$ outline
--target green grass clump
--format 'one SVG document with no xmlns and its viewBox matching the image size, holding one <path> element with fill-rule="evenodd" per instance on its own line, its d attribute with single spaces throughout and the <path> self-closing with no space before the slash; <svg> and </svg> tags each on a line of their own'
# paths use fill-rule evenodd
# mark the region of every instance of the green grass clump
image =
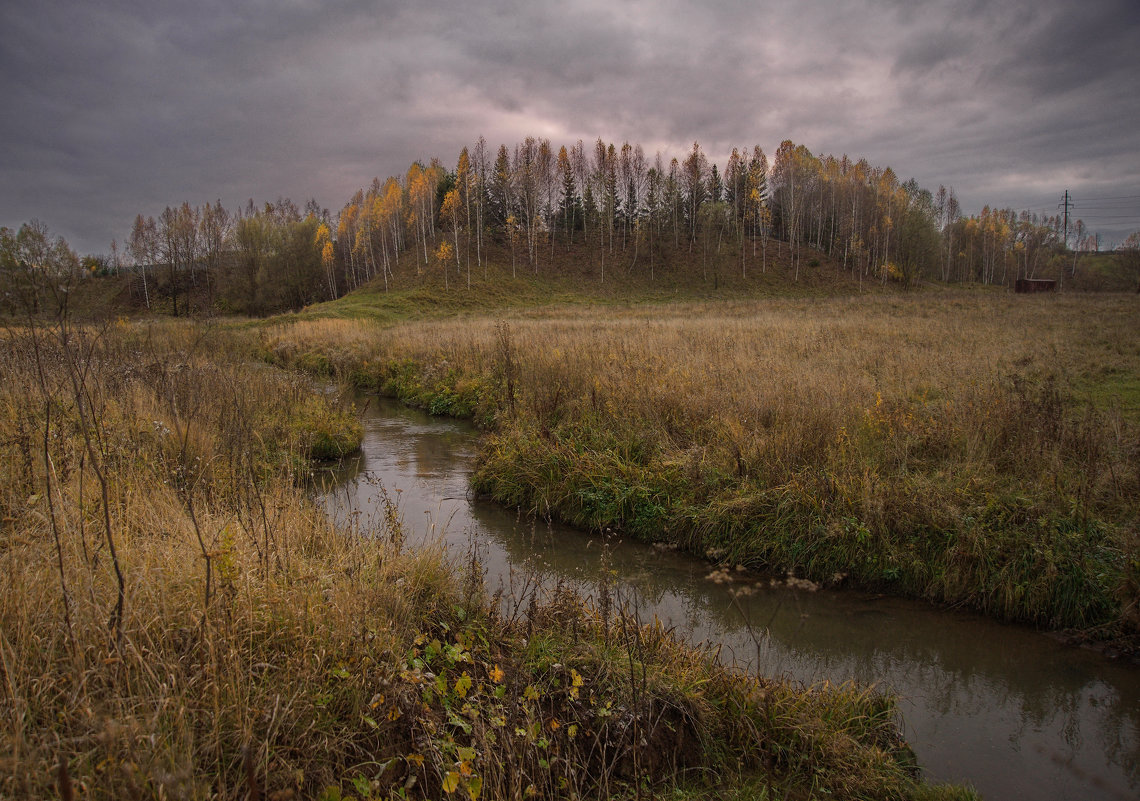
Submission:
<svg viewBox="0 0 1140 801">
<path fill-rule="evenodd" d="M 484 384 L 478 377 L 468 375 L 443 363 L 426 369 L 415 362 L 405 359 L 378 365 L 357 385 L 363 388 L 375 387 L 381 393 L 398 399 L 410 406 L 422 409 L 434 415 L 443 415 L 461 418 L 472 418 L 484 404 Z M 354 375 L 359 379 L 360 374 L 358 370 Z"/>
<path fill-rule="evenodd" d="M 997 494 L 997 478 L 979 487 L 978 474 L 932 475 L 913 467 L 892 483 L 878 449 L 857 454 L 854 472 L 844 442 L 826 454 L 823 463 L 802 465 L 776 482 L 761 469 L 741 475 L 708 454 L 680 461 L 652 455 L 639 442 L 607 442 L 603 433 L 572 423 L 547 436 L 528 426 L 516 426 L 487 436 L 473 480 L 474 489 L 501 502 L 588 528 L 616 527 L 648 541 L 669 540 L 718 561 L 795 574 L 823 582 L 848 581 L 865 587 L 971 607 L 999 618 L 1058 628 L 1090 629 L 1121 622 L 1123 604 L 1137 575 L 1126 559 L 1127 545 L 1112 524 L 1086 512 L 1075 497 L 1069 508 L 1032 495 L 1011 480 Z"/>
<path fill-rule="evenodd" d="M 352 409 L 335 408 L 325 396 L 312 396 L 303 402 L 292 417 L 292 429 L 300 444 L 301 451 L 310 459 L 323 461 L 340 459 L 359 450 L 363 439 L 363 428 Z"/>
</svg>

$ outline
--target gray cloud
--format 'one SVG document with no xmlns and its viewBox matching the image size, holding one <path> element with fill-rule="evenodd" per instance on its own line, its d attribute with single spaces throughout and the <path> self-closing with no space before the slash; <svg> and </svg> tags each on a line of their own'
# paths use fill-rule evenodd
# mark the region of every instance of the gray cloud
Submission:
<svg viewBox="0 0 1140 801">
<path fill-rule="evenodd" d="M 6 107 L 0 123 L 0 226 L 39 217 L 81 251 L 105 251 L 112 237 L 124 238 L 136 213 L 157 214 L 165 205 L 221 199 L 227 206 L 291 195 L 298 203 L 312 196 L 333 210 L 374 177 L 402 173 L 413 160 L 438 156 L 448 165 L 482 133 L 493 146 L 537 134 L 568 145 L 579 138 L 640 142 L 650 156 L 659 148 L 682 155 L 695 139 L 718 162 L 734 147 L 761 144 L 770 155 L 785 137 L 818 152 L 863 156 L 934 189 L 940 183 L 955 187 L 969 212 L 984 204 L 1053 208 L 1067 187 L 1078 197 L 1140 196 L 1136 131 L 1140 122 L 1140 11 L 1133 0 L 983 2 L 979 0 L 802 2 L 599 0 L 396 3 L 241 0 L 201 3 L 44 1 L 0 6 L 0 88 Z M 1098 226 L 1114 239 L 1140 226 L 1140 219 Z"/>
</svg>

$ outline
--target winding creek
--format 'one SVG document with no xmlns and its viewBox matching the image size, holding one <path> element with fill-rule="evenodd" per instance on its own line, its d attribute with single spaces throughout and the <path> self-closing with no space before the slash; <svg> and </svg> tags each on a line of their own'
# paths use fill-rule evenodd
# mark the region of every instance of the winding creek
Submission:
<svg viewBox="0 0 1140 801">
<path fill-rule="evenodd" d="M 929 779 L 973 785 L 985 799 L 1129 799 L 1140 797 L 1140 668 L 1082 649 L 1065 646 L 1042 634 L 967 614 L 942 611 L 923 604 L 847 590 L 811 592 L 733 572 L 729 583 L 710 581 L 711 565 L 687 556 L 633 542 L 609 542 L 606 547 L 608 568 L 616 572 L 619 596 L 635 604 L 644 620 L 655 615 L 691 642 L 711 644 L 743 668 L 807 683 L 819 681 L 875 683 L 899 696 L 906 735 Z M 411 533 L 408 545 L 443 540 L 458 560 L 475 547 L 485 568 L 489 591 L 531 575 L 571 583 L 590 593 L 604 570 L 600 538 L 570 528 L 521 518 L 515 512 L 468 495 L 468 479 L 476 454 L 476 431 L 462 422 L 433 418 L 390 401 L 371 398 L 362 416 L 365 429 L 363 452 L 331 472 L 332 487 L 322 500 L 336 518 L 380 516 L 380 484 L 396 499 Z M 753 586 L 752 594 L 733 602 L 732 589 Z M 766 634 L 757 645 L 744 621 Z"/>
</svg>

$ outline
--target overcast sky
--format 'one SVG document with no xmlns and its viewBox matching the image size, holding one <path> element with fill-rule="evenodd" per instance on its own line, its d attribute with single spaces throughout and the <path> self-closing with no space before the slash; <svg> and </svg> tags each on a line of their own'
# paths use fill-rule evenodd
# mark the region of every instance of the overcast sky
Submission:
<svg viewBox="0 0 1140 801">
<path fill-rule="evenodd" d="M 720 167 L 731 148 L 761 145 L 770 156 L 784 138 L 818 153 L 864 157 L 928 188 L 954 187 L 967 214 L 987 203 L 1054 214 L 1066 188 L 1073 194 L 1075 212 L 1112 243 L 1140 225 L 1140 0 L 836 0 L 712 1 L 536 0 L 369 2 L 362 0 L 100 0 L 7 0 L 0 7 L 0 226 L 39 218 L 80 252 L 107 252 L 112 238 L 125 239 L 137 212 L 155 216 L 167 205 L 221 200 L 228 208 L 289 196 L 300 205 L 312 196 L 335 213 L 357 188 L 436 156 L 453 169 L 460 149 L 483 135 L 494 149 L 532 135 L 570 146 L 575 140 L 640 143 L 648 153 L 683 154 L 695 139 Z"/>
</svg>

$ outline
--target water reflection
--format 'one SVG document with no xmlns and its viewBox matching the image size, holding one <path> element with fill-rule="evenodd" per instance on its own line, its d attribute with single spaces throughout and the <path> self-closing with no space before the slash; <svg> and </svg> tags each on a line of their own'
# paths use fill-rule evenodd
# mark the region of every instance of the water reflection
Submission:
<svg viewBox="0 0 1140 801">
<path fill-rule="evenodd" d="M 1140 796 L 1140 671 L 1130 665 L 1113 663 L 1094 653 L 1062 646 L 1041 634 L 967 614 L 942 612 L 923 605 L 859 592 L 793 590 L 730 571 L 730 584 L 711 582 L 707 564 L 670 551 L 601 537 L 520 517 L 516 512 L 468 496 L 467 480 L 475 455 L 475 433 L 464 424 L 430 418 L 392 403 L 371 399 L 365 414 L 365 451 L 328 474 L 337 487 L 324 497 L 329 512 L 343 522 L 352 514 L 363 528 L 380 512 L 380 484 L 395 498 L 412 532 L 409 545 L 442 538 L 459 558 L 476 546 L 491 590 L 510 581 L 513 571 L 532 569 L 590 592 L 606 568 L 617 572 L 620 594 L 637 604 L 643 619 L 655 615 L 693 643 L 708 642 L 746 669 L 787 676 L 806 683 L 821 680 L 875 682 L 899 695 L 908 737 L 928 776 L 936 780 L 971 783 L 987 798 L 1120 799 Z M 732 590 L 752 586 L 751 596 L 733 598 Z M 757 642 L 745 621 L 766 634 Z"/>
</svg>

